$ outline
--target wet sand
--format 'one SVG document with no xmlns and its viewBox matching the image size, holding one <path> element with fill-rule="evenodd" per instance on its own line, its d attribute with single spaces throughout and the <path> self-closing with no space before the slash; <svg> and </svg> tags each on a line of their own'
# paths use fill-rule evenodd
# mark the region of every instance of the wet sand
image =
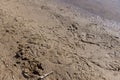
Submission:
<svg viewBox="0 0 120 80">
<path fill-rule="evenodd" d="M 111 20 L 116 20 L 114 21 L 120 22 L 120 8 L 119 10 L 120 4 L 119 5 L 120 1 L 120 0 L 103 0 L 105 1 L 101 0 L 59 0 L 62 2 L 70 4 L 73 6 L 84 9 L 85 10 L 89 11 L 89 12 L 94 14 L 97 15 L 101 16 L 103 18 Z"/>
</svg>

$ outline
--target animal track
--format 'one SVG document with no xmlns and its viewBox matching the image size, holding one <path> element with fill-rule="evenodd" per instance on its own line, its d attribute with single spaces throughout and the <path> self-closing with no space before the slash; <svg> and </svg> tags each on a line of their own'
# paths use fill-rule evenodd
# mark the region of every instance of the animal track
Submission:
<svg viewBox="0 0 120 80">
<path fill-rule="evenodd" d="M 42 74 L 44 70 L 44 68 L 42 64 L 43 63 L 40 63 L 39 59 L 36 58 L 29 53 L 29 48 L 31 47 L 28 46 L 24 47 L 23 45 L 19 45 L 18 47 L 18 51 L 17 51 L 15 56 L 13 57 L 16 59 L 16 63 L 13 65 L 18 66 L 20 66 L 22 70 L 22 75 L 26 78 L 30 79 L 31 78 L 35 78 L 37 76 L 43 75 Z"/>
<path fill-rule="evenodd" d="M 78 26 L 77 28 L 76 24 L 70 24 L 72 25 L 68 26 L 68 30 L 72 32 L 76 32 L 78 30 Z"/>
</svg>

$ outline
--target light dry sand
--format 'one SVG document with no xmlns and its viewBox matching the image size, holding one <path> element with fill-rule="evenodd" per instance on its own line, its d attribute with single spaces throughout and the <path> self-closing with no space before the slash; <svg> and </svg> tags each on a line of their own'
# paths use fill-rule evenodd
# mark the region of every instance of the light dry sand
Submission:
<svg viewBox="0 0 120 80">
<path fill-rule="evenodd" d="M 79 13 L 71 8 L 71 6 L 63 4 L 50 0 L 0 0 L 0 80 L 40 80 L 39 77 L 44 74 L 53 71 L 53 74 L 51 74 L 43 80 L 120 80 L 120 42 L 119 33 L 114 30 L 108 29 L 107 26 L 101 23 L 92 21 L 88 18 Z"/>
</svg>

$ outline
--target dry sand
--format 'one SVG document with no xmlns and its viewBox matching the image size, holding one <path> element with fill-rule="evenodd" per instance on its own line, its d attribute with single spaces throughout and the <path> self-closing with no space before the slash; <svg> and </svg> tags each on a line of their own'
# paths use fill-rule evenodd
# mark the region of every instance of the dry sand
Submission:
<svg viewBox="0 0 120 80">
<path fill-rule="evenodd" d="M 105 25 L 96 21 L 86 17 L 74 10 L 72 10 L 71 6 L 63 4 L 63 5 L 57 2 L 50 0 L 0 0 L 0 80 L 40 80 L 40 76 L 41 76 L 52 71 L 54 72 L 47 77 L 43 80 L 120 80 L 120 42 L 119 33 L 114 29 L 110 29 Z"/>
</svg>

